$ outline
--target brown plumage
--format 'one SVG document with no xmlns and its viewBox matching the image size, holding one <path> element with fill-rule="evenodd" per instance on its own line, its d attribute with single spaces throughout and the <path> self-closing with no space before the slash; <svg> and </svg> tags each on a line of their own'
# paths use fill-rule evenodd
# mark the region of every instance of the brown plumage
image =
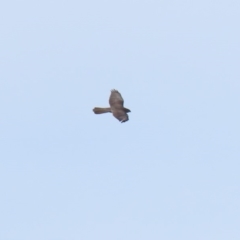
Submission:
<svg viewBox="0 0 240 240">
<path fill-rule="evenodd" d="M 117 118 L 121 123 L 129 120 L 127 112 L 131 112 L 131 111 L 123 106 L 124 102 L 124 101 L 121 95 L 117 90 L 113 89 L 112 91 L 111 89 L 111 94 L 109 100 L 110 108 L 102 108 L 96 107 L 92 110 L 95 114 L 99 114 L 111 112 L 115 118 Z"/>
</svg>

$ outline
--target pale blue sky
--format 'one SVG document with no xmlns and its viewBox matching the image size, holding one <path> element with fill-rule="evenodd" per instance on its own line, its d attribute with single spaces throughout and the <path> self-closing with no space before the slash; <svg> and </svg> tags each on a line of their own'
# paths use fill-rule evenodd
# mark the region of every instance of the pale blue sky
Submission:
<svg viewBox="0 0 240 240">
<path fill-rule="evenodd" d="M 152 1 L 112 1 L 82 0 L 58 1 L 54 0 L 24 1 L 2 1 L 0 8 L 1 31 L 0 58 L 0 223 L 0 240 L 160 240 L 240 240 L 240 148 L 240 112 L 240 30 L 240 2 L 236 0 L 215 1 L 211 0 L 191 1 Z M 130 121 L 122 124 L 110 115 L 93 115 L 92 108 L 96 106 L 107 106 L 111 88 L 119 90 L 125 100 L 125 106 L 131 109 Z"/>
</svg>

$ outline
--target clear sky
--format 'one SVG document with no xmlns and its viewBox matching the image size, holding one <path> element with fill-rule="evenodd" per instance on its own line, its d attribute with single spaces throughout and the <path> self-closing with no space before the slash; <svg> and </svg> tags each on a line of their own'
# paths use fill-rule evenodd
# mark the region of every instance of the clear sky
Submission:
<svg viewBox="0 0 240 240">
<path fill-rule="evenodd" d="M 0 8 L 0 177 L 0 240 L 160 240 L 240 240 L 240 126 L 240 46 L 240 0 L 159 1 L 68 0 L 16 1 L 2 1 Z M 92 111 L 93 107 L 108 106 L 109 93 L 112 88 L 119 90 L 124 98 L 126 107 L 131 109 L 128 122 L 121 124 L 111 114 L 95 115 Z"/>
</svg>

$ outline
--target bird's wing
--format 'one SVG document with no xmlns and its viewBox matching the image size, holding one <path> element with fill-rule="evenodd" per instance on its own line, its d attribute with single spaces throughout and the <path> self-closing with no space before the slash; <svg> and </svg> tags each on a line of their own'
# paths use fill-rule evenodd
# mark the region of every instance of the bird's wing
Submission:
<svg viewBox="0 0 240 240">
<path fill-rule="evenodd" d="M 113 108 L 122 108 L 124 103 L 124 101 L 121 95 L 117 90 L 113 89 L 112 91 L 111 89 L 111 94 L 109 99 L 109 103 L 112 109 Z"/>
<path fill-rule="evenodd" d="M 128 114 L 126 113 L 125 112 L 123 109 L 113 109 L 112 112 L 113 116 L 119 120 L 121 122 L 125 122 L 129 120 Z"/>
</svg>

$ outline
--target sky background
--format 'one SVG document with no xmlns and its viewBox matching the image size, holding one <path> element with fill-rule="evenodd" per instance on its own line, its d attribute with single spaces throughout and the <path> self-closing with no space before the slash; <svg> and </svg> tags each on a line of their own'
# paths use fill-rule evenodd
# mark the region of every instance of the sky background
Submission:
<svg viewBox="0 0 240 240">
<path fill-rule="evenodd" d="M 240 16 L 240 0 L 154 1 L 70 0 L 10 1 L 0 3 L 0 218 L 0 240 L 147 240 L 214 240 L 240 240 L 240 147 L 240 111 L 240 34 L 239 30 Z M 122 124 L 109 114 L 95 115 L 91 110 L 97 106 L 108 106 L 110 91 L 114 88 L 120 91 L 125 101 L 125 106 L 131 110 L 128 122 Z"/>
</svg>

